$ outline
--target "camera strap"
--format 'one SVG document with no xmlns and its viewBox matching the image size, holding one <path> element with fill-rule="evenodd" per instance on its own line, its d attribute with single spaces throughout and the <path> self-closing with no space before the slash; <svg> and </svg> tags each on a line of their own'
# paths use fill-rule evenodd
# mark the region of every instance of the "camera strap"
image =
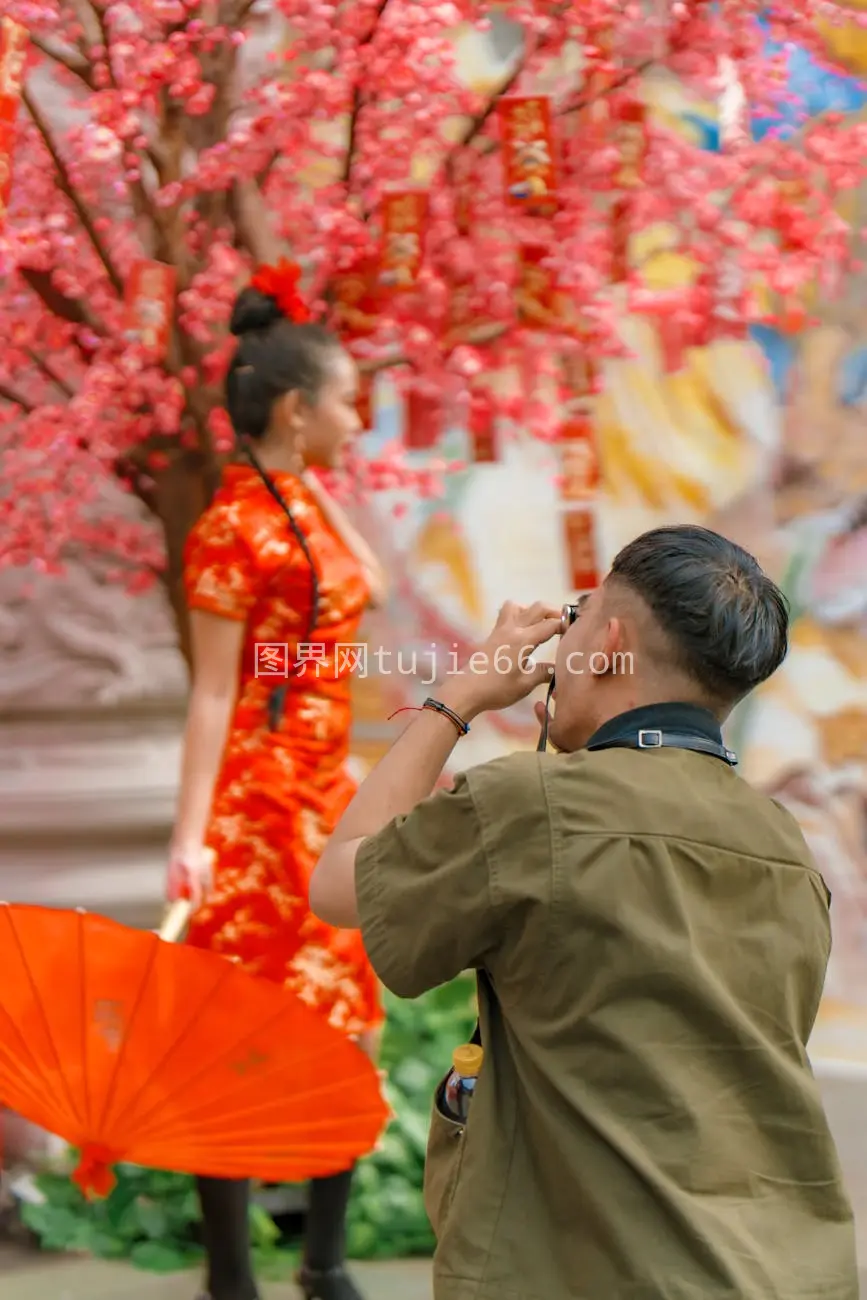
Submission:
<svg viewBox="0 0 867 1300">
<path fill-rule="evenodd" d="M 663 727 L 637 727 L 632 723 L 625 723 L 620 731 L 595 742 L 591 741 L 586 747 L 589 752 L 613 748 L 627 748 L 641 750 L 672 748 L 688 750 L 714 756 L 733 768 L 738 762 L 737 755 L 718 740 L 701 730 L 684 727 L 671 728 Z M 555 685 L 554 677 L 551 678 L 545 703 L 545 716 L 537 749 L 538 753 L 546 751 L 550 716 L 550 703 Z M 660 705 L 660 712 L 664 711 L 665 705 Z"/>
<path fill-rule="evenodd" d="M 738 762 L 736 754 L 721 743 L 707 736 L 683 731 L 672 731 L 656 728 L 633 729 L 623 735 L 587 745 L 587 751 L 594 751 L 613 748 L 650 749 L 674 748 L 707 754 L 720 759 L 733 768 Z"/>
</svg>

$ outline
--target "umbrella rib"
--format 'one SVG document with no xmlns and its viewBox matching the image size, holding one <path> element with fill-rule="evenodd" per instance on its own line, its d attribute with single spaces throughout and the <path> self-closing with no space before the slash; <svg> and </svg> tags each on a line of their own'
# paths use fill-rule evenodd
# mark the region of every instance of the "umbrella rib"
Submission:
<svg viewBox="0 0 867 1300">
<path fill-rule="evenodd" d="M 5 1104 L 30 1121 L 48 1129 L 52 1124 L 66 1128 L 70 1133 L 76 1129 L 77 1118 L 68 1114 L 62 1104 L 42 1089 L 48 1086 L 44 1078 L 24 1067 L 21 1061 L 9 1054 L 0 1059 L 0 1106 Z"/>
<path fill-rule="evenodd" d="M 123 1109 L 114 1121 L 115 1126 L 120 1124 L 127 1116 L 131 1109 L 154 1078 L 160 1072 L 184 1038 L 190 1026 L 196 1018 L 199 1010 L 197 1005 L 192 1011 L 188 1021 L 178 1033 L 174 1040 L 157 1063 L 153 1066 L 149 1075 L 144 1079 L 136 1092 L 128 1098 Z M 209 992 L 208 996 L 213 997 L 225 981 L 233 973 L 234 968 L 226 961 L 225 970 L 219 970 L 219 978 Z M 154 1108 L 149 1111 L 145 1112 L 145 1117 L 149 1116 Z"/>
<path fill-rule="evenodd" d="M 223 1055 L 209 1060 L 198 1073 L 193 1075 L 184 1082 L 184 1088 L 198 1082 L 210 1070 L 224 1062 L 229 1053 L 243 1047 L 256 1035 L 265 1032 L 286 1014 L 285 1006 L 279 1009 L 274 1016 L 258 1026 L 243 1038 L 231 1044 Z M 144 1124 L 163 1103 L 155 1102 L 150 1108 L 137 1117 L 137 1124 Z M 228 971 L 233 971 L 234 967 L 228 965 Z M 170 1051 L 178 1044 L 176 1042 Z"/>
<path fill-rule="evenodd" d="M 0 1010 L 5 1018 L 7 1024 L 17 1039 L 17 1056 L 6 1055 L 4 1048 L 0 1048 L 0 1076 L 4 1072 L 3 1061 L 8 1060 L 11 1066 L 10 1077 L 17 1079 L 20 1084 L 23 1075 L 27 1077 L 30 1091 L 35 1099 L 39 1099 L 40 1105 L 47 1103 L 50 1109 L 51 1095 L 50 1086 L 45 1079 L 45 1071 L 40 1069 L 38 1060 L 31 1052 L 27 1041 L 5 1008 L 0 1005 Z M 77 1121 L 77 1113 L 73 1116 Z M 46 1091 L 42 1092 L 43 1086 Z"/>
<path fill-rule="evenodd" d="M 241 1109 L 220 1109 L 219 1118 L 205 1119 L 180 1113 L 174 1122 L 180 1126 L 182 1132 L 206 1132 L 209 1124 L 213 1124 L 224 1129 L 237 1120 L 266 1109 L 271 1103 L 244 1105 L 244 1098 L 238 1099 L 224 1093 L 210 1093 L 208 1100 L 209 1104 L 224 1107 L 234 1104 Z M 151 1122 L 149 1128 L 145 1121 L 154 1121 L 153 1109 L 142 1117 L 143 1122 L 136 1127 L 136 1144 L 149 1140 L 156 1129 L 160 1140 L 175 1130 L 165 1126 L 161 1110 L 156 1117 L 156 1123 Z M 332 1092 L 339 1093 L 346 1085 L 347 1081 L 345 1075 L 337 1081 L 323 1086 L 320 1082 L 301 1093 L 293 1093 L 293 1104 L 313 1097 L 322 1098 Z M 273 1082 L 273 1072 L 264 1071 L 256 1080 L 260 1086 L 267 1081 Z M 328 1056 L 323 1056 L 322 1063 L 327 1066 Z M 284 1067 L 277 1071 L 278 1078 Z"/>
<path fill-rule="evenodd" d="M 128 1029 L 124 1034 L 117 1057 L 114 1071 L 107 1090 L 98 1125 L 98 1131 L 103 1128 L 111 1106 L 114 1100 L 118 1081 L 125 1058 L 128 1044 L 129 1034 Z M 154 941 L 151 947 L 148 961 L 143 969 L 141 980 L 128 1022 L 128 1026 L 133 1025 L 142 1002 L 148 982 L 154 967 L 159 950 L 157 945 L 162 941 L 154 935 Z"/>
<path fill-rule="evenodd" d="M 81 1124 L 81 1117 L 71 1095 L 68 1082 L 61 1066 L 57 1050 L 45 1012 L 31 971 L 26 958 L 21 940 L 10 912 L 9 914 L 10 927 L 21 958 L 23 968 L 29 983 L 54 1059 L 55 1067 L 64 1090 L 71 1115 Z"/>
<path fill-rule="evenodd" d="M 76 914 L 77 918 L 77 933 L 81 976 L 79 988 L 80 998 L 80 1026 L 81 1044 L 82 1086 L 85 1108 L 84 1125 L 86 1133 L 90 1131 L 91 1119 L 91 1105 L 90 1086 L 88 1074 L 87 994 L 87 969 L 84 948 L 84 913 L 79 909 Z"/>
</svg>

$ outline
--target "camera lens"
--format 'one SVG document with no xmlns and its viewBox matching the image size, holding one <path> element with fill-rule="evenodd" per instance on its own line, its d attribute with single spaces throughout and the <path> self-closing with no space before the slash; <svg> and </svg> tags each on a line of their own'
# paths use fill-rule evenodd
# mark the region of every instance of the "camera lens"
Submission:
<svg viewBox="0 0 867 1300">
<path fill-rule="evenodd" d="M 578 606 L 574 604 L 565 604 L 562 610 L 560 624 L 560 634 L 563 635 L 574 622 L 578 615 Z"/>
</svg>

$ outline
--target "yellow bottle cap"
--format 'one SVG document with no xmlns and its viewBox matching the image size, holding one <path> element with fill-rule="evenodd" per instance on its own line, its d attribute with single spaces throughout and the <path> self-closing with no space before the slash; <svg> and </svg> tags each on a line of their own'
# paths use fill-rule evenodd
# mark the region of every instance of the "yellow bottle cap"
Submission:
<svg viewBox="0 0 867 1300">
<path fill-rule="evenodd" d="M 464 1044 L 454 1049 L 452 1061 L 453 1067 L 458 1074 L 468 1077 L 474 1077 L 480 1072 L 484 1057 L 484 1051 L 480 1045 L 472 1044 Z"/>
</svg>

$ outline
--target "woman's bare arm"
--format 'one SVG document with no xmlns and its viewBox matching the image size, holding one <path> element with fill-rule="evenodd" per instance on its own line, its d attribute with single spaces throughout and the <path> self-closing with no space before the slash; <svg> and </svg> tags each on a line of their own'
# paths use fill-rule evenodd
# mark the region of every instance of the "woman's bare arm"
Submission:
<svg viewBox="0 0 867 1300">
<path fill-rule="evenodd" d="M 245 626 L 243 621 L 233 620 L 194 609 L 190 615 L 193 682 L 184 736 L 179 794 L 171 856 L 192 863 L 201 857 L 215 789 L 236 698 Z M 191 877 L 187 882 L 196 903 L 198 882 Z"/>
</svg>

